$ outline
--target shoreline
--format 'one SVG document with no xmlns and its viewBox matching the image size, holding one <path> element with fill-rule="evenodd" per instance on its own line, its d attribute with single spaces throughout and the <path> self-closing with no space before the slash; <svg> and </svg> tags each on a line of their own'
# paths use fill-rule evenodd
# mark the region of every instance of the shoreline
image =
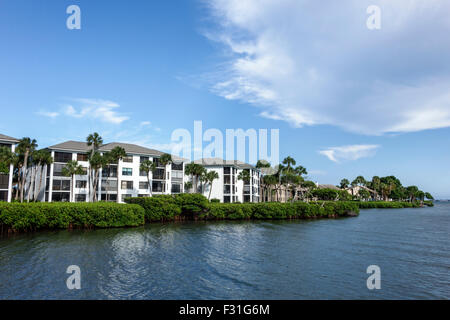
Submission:
<svg viewBox="0 0 450 320">
<path fill-rule="evenodd" d="M 325 201 L 281 203 L 272 202 L 260 203 L 212 203 L 195 195 L 189 195 L 180 197 L 165 196 L 149 198 L 131 198 L 128 204 L 122 204 L 101 202 L 93 203 L 0 203 L 0 236 L 41 231 L 66 230 L 89 230 L 113 228 L 132 228 L 154 223 L 166 223 L 212 221 L 256 221 L 333 219 L 358 216 L 361 209 L 381 209 L 421 208 L 434 205 L 430 203 L 390 202 L 379 201 L 369 202 L 345 201 Z"/>
</svg>

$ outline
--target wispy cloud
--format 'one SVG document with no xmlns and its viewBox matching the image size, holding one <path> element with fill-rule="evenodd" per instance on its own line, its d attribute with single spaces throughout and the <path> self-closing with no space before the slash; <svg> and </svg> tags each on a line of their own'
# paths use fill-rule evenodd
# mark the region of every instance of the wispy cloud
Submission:
<svg viewBox="0 0 450 320">
<path fill-rule="evenodd" d="M 142 121 L 140 124 L 141 127 L 148 126 L 152 125 L 151 124 L 151 122 L 149 121 Z"/>
<path fill-rule="evenodd" d="M 122 114 L 116 110 L 121 106 L 117 103 L 112 101 L 99 99 L 88 99 L 80 98 L 78 99 L 73 99 L 74 104 L 66 105 L 64 110 L 64 114 L 69 117 L 86 119 L 99 120 L 106 123 L 115 124 L 120 124 L 129 119 L 129 117 Z"/>
<path fill-rule="evenodd" d="M 36 113 L 36 114 L 46 117 L 54 119 L 55 118 L 59 116 L 60 114 L 61 113 L 57 112 L 41 111 L 37 112 Z"/>
<path fill-rule="evenodd" d="M 332 124 L 353 132 L 377 135 L 392 132 L 409 132 L 450 126 L 450 59 L 450 43 L 447 39 L 450 29 L 447 14 L 450 10 L 450 2 L 435 0 L 379 0 L 375 2 L 382 8 L 382 30 L 368 30 L 366 26 L 367 8 L 374 0 L 327 1 L 271 0 L 213 0 L 207 3 L 218 28 L 206 30 L 205 35 L 210 39 L 223 44 L 232 57 L 214 71 L 212 91 L 227 99 L 240 100 L 262 108 L 261 116 L 272 119 L 286 121 L 297 127 L 320 124 Z"/>
<path fill-rule="evenodd" d="M 371 156 L 375 155 L 376 151 L 380 146 L 378 145 L 345 145 L 347 146 L 331 147 L 319 151 L 319 154 L 326 156 L 330 160 L 337 163 L 343 161 L 353 160 L 357 160 L 361 158 L 371 157 Z"/>
</svg>

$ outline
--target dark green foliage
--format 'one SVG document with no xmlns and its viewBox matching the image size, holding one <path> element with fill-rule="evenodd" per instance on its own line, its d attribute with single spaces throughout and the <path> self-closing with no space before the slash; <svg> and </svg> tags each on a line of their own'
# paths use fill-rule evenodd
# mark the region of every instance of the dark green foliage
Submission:
<svg viewBox="0 0 450 320">
<path fill-rule="evenodd" d="M 144 211 L 141 206 L 99 202 L 100 203 L 0 203 L 0 229 L 5 232 L 11 230 L 15 232 L 24 231 L 33 231 L 41 229 L 93 228 L 124 227 L 140 226 L 144 224 Z"/>
<path fill-rule="evenodd" d="M 174 196 L 166 195 L 157 195 L 152 197 L 128 198 L 124 199 L 127 203 L 140 205 L 145 211 L 145 222 L 166 221 L 171 221 L 176 219 L 181 213 L 181 209 Z"/>
<path fill-rule="evenodd" d="M 208 199 L 204 196 L 200 194 L 189 194 L 185 193 L 183 194 L 179 194 L 175 196 L 176 203 L 180 206 L 183 215 L 196 215 L 201 213 L 205 211 L 208 207 L 209 203 Z"/>
<path fill-rule="evenodd" d="M 218 199 L 211 199 L 210 202 L 213 203 L 220 203 L 220 200 Z"/>
<path fill-rule="evenodd" d="M 347 191 L 343 190 L 337 190 L 328 188 L 324 188 L 322 189 L 315 189 L 311 191 L 312 196 L 319 200 L 324 201 L 331 201 L 338 200 L 342 201 L 351 200 L 351 196 Z"/>
<path fill-rule="evenodd" d="M 124 200 L 130 204 L 137 204 L 143 207 L 145 211 L 145 217 L 147 222 L 162 221 L 170 221 L 188 218 L 191 218 L 202 213 L 206 212 L 209 204 L 207 198 L 199 194 L 179 194 L 177 195 L 159 195 L 151 197 L 139 198 L 128 198 Z"/>
<path fill-rule="evenodd" d="M 367 202 L 355 202 L 359 204 L 359 208 L 363 209 L 380 208 L 417 208 L 421 206 L 420 202 L 409 202 L 387 201 L 369 201 Z"/>
</svg>

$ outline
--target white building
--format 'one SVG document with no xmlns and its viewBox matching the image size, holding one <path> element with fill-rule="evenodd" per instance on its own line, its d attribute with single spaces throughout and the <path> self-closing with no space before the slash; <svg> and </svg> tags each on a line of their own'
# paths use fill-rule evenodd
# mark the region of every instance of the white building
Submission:
<svg viewBox="0 0 450 320">
<path fill-rule="evenodd" d="M 216 171 L 220 177 L 209 186 L 208 184 L 204 185 L 201 191 L 205 197 L 212 199 L 217 199 L 221 202 L 226 203 L 241 202 L 260 202 L 260 182 L 261 174 L 260 170 L 253 166 L 237 160 L 231 161 L 225 160 L 218 158 L 204 158 L 194 161 L 195 163 L 204 166 L 207 171 Z M 250 179 L 248 183 L 238 179 L 239 173 L 245 170 L 248 171 L 250 175 Z M 201 183 L 197 184 L 201 188 Z"/>
<path fill-rule="evenodd" d="M 175 194 L 183 192 L 184 180 L 183 170 L 184 163 L 178 164 L 174 163 L 164 166 L 159 165 L 159 158 L 163 153 L 159 151 L 132 144 L 122 143 L 109 143 L 101 146 L 98 151 L 103 154 L 118 146 L 124 148 L 128 155 L 116 164 L 111 164 L 99 172 L 97 191 L 97 200 L 110 201 L 116 202 L 118 197 L 121 203 L 128 197 L 141 197 L 159 194 Z M 67 141 L 48 148 L 55 162 L 46 168 L 47 173 L 39 197 L 40 201 L 52 202 L 56 201 L 85 202 L 92 201 L 94 194 L 92 190 L 93 182 L 87 174 L 89 165 L 88 160 L 88 152 L 92 149 L 85 142 Z M 75 160 L 85 168 L 86 174 L 75 176 L 73 198 L 71 199 L 71 189 L 72 177 L 63 176 L 62 170 L 70 160 Z M 154 172 L 150 172 L 150 179 L 151 189 L 149 186 L 147 174 L 140 171 L 140 163 L 146 160 L 151 160 L 157 164 L 157 168 Z"/>
<path fill-rule="evenodd" d="M 0 201 L 6 201 L 11 202 L 12 197 L 12 193 L 13 169 L 14 171 L 13 165 L 9 165 L 9 174 L 0 174 Z M 0 147 L 5 147 L 10 148 L 14 153 L 16 145 L 20 140 L 1 134 L 0 134 Z"/>
</svg>

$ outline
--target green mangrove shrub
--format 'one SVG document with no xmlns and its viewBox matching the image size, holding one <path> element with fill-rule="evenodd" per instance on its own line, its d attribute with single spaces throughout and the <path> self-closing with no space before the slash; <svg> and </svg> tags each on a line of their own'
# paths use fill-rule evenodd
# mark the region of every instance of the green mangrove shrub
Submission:
<svg viewBox="0 0 450 320">
<path fill-rule="evenodd" d="M 17 232 L 28 231 L 35 231 L 41 229 L 93 228 L 122 227 L 132 227 L 144 224 L 144 209 L 140 206 L 101 202 L 96 203 L 0 203 L 0 230 Z"/>
</svg>

